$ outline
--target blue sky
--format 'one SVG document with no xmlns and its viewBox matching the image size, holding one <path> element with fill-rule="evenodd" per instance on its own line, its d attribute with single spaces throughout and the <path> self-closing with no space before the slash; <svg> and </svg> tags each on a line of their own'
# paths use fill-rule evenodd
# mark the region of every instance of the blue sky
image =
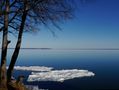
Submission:
<svg viewBox="0 0 119 90">
<path fill-rule="evenodd" d="M 33 34 L 29 33 L 24 33 L 22 45 L 22 47 L 33 47 L 31 48 L 37 47 L 41 48 L 45 47 L 54 48 L 119 48 L 119 0 L 96 0 L 96 2 L 89 3 L 80 5 L 79 3 L 78 9 L 75 12 L 75 18 L 71 20 L 69 20 L 59 24 L 59 25 L 62 29 L 62 31 L 60 31 L 55 28 L 51 26 L 51 29 L 55 31 L 56 35 L 56 37 L 53 37 L 53 36 L 49 30 L 47 28 L 41 27 L 39 32 Z M 15 42 L 16 38 L 11 35 L 10 36 L 11 40 L 12 38 L 12 42 L 9 47 L 13 47 Z M 79 0 L 75 0 L 77 1 L 78 4 L 79 2 Z M 40 28 L 40 25 L 39 26 Z"/>
</svg>

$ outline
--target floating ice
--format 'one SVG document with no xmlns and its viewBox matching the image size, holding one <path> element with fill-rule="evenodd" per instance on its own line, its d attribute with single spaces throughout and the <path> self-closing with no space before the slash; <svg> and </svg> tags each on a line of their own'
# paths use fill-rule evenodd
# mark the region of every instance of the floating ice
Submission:
<svg viewBox="0 0 119 90">
<path fill-rule="evenodd" d="M 15 66 L 14 69 L 17 70 L 32 71 L 50 71 L 54 68 L 50 67 L 40 66 Z"/>
<path fill-rule="evenodd" d="M 29 75 L 28 79 L 26 80 L 30 82 L 37 81 L 53 81 L 62 82 L 66 80 L 77 78 L 86 77 L 90 77 L 96 75 L 92 72 L 87 70 L 74 69 L 60 70 L 53 70 L 53 68 L 52 67 L 38 66 L 28 66 L 30 67 L 24 66 L 15 66 L 14 69 L 19 70 L 32 71 L 31 75 Z"/>
<path fill-rule="evenodd" d="M 29 82 L 36 81 L 53 81 L 62 82 L 69 79 L 79 78 L 84 77 L 88 77 L 96 75 L 94 73 L 87 70 L 83 70 L 73 69 L 71 70 L 56 70 L 45 72 L 38 72 L 40 73 L 36 72 L 32 72 L 32 73 L 33 74 L 29 75 L 28 80 Z"/>
<path fill-rule="evenodd" d="M 38 86 L 30 85 L 25 85 L 28 90 L 49 90 L 47 89 L 39 89 L 39 87 Z"/>
</svg>

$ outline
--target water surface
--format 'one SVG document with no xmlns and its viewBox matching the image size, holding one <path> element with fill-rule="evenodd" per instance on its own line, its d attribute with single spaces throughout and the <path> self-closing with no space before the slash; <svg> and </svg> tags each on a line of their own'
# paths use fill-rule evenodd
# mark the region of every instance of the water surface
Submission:
<svg viewBox="0 0 119 90">
<path fill-rule="evenodd" d="M 26 82 L 24 83 L 39 85 L 40 88 L 47 88 L 50 90 L 119 90 L 119 84 L 118 86 L 119 80 L 119 50 L 43 50 L 37 49 L 39 50 L 29 49 L 22 49 L 18 58 L 16 65 L 25 66 L 29 66 L 33 65 L 42 66 L 54 67 L 54 69 L 84 69 L 89 70 L 95 73 L 96 75 L 93 77 L 78 78 L 65 81 L 63 83 L 55 82 L 36 82 L 30 83 Z M 26 77 L 32 72 L 22 71 L 17 71 L 13 74 L 16 76 L 20 74 L 23 74 L 27 76 Z M 9 65 L 9 61 L 12 51 L 12 50 L 9 50 L 8 57 L 8 63 Z"/>
</svg>

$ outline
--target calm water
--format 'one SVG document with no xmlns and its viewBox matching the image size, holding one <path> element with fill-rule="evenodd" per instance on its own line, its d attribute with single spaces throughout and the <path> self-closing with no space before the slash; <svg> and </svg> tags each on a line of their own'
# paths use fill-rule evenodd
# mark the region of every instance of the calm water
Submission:
<svg viewBox="0 0 119 90">
<path fill-rule="evenodd" d="M 30 84 L 39 85 L 40 88 L 47 88 L 50 90 L 119 90 L 119 51 L 117 50 L 34 50 L 30 49 L 28 50 L 22 49 L 20 52 L 20 54 L 17 62 L 16 65 L 19 65 L 24 66 L 24 65 L 28 66 L 32 65 L 47 66 L 54 67 L 54 69 L 86 69 L 91 71 L 95 73 L 96 74 L 94 77 L 78 78 L 70 80 L 64 81 L 63 83 L 53 82 L 35 82 L 31 83 L 25 82 L 26 84 Z M 22 71 L 17 71 L 14 73 L 16 77 L 19 74 L 23 74 L 27 77 L 30 72 Z M 8 61 L 10 58 L 12 50 L 9 50 L 8 57 Z M 9 65 L 9 60 L 8 63 Z"/>
</svg>

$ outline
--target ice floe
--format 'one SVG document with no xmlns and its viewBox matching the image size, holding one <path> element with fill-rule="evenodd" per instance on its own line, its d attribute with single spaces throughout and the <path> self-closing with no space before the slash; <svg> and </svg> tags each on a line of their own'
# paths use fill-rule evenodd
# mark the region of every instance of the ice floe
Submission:
<svg viewBox="0 0 119 90">
<path fill-rule="evenodd" d="M 92 72 L 87 70 L 75 69 L 71 69 L 59 70 L 55 70 L 51 67 L 39 66 L 28 66 L 30 67 L 22 66 L 15 66 L 14 69 L 19 70 L 21 70 L 32 71 L 31 76 L 30 74 L 27 80 L 28 82 L 39 81 L 53 81 L 62 82 L 66 80 L 77 78 L 88 77 L 90 77 L 96 75 Z"/>
<path fill-rule="evenodd" d="M 38 86 L 30 85 L 25 85 L 28 90 L 49 90 L 47 89 L 39 89 L 39 87 Z"/>
<path fill-rule="evenodd" d="M 40 66 L 15 66 L 14 69 L 17 70 L 32 71 L 50 71 L 54 68 L 50 67 Z"/>
<path fill-rule="evenodd" d="M 96 75 L 94 73 L 87 70 L 83 70 L 73 69 L 71 70 L 56 70 L 45 72 L 39 72 L 35 73 L 37 72 L 32 72 L 30 76 L 29 74 L 28 80 L 29 82 L 38 81 L 53 81 L 62 82 L 69 79 L 79 78 L 84 77 L 88 77 Z"/>
</svg>

